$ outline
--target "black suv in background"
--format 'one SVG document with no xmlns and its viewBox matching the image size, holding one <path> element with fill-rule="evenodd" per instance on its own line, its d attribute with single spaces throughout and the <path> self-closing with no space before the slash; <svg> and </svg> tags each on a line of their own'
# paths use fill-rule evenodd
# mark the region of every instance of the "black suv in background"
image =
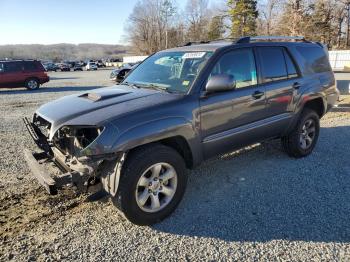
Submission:
<svg viewBox="0 0 350 262">
<path fill-rule="evenodd" d="M 45 83 L 49 81 L 49 77 L 46 72 L 45 68 L 43 66 L 40 61 L 32 60 L 7 60 L 5 61 L 0 61 L 0 87 L 4 88 L 19 87 L 25 87 L 30 90 L 38 89 L 40 85 Z"/>
<path fill-rule="evenodd" d="M 42 152 L 36 153 L 26 150 L 25 156 L 33 173 L 49 192 L 55 193 L 58 188 L 70 181 L 76 186 L 82 188 L 101 181 L 103 187 L 111 196 L 113 202 L 131 222 L 142 225 L 148 225 L 160 221 L 170 214 L 180 202 L 185 191 L 187 180 L 186 168 L 194 168 L 206 159 L 255 143 L 270 139 L 280 139 L 287 154 L 296 158 L 305 157 L 313 151 L 318 139 L 320 127 L 320 119 L 337 101 L 339 93 L 335 86 L 335 79 L 329 63 L 326 48 L 320 43 L 307 41 L 300 37 L 244 37 L 235 42 L 211 42 L 204 44 L 189 43 L 185 46 L 161 51 L 149 57 L 127 75 L 124 81 L 118 85 L 68 96 L 42 106 L 36 112 L 31 122 L 25 118 L 27 128 Z M 47 173 L 42 165 L 52 162 L 65 171 L 64 175 L 56 176 Z"/>
</svg>

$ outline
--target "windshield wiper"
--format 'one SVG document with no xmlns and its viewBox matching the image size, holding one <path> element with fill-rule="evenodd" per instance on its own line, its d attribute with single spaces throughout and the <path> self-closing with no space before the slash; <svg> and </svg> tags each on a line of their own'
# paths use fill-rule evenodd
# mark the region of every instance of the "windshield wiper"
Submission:
<svg viewBox="0 0 350 262">
<path fill-rule="evenodd" d="M 120 84 L 135 88 L 140 88 L 142 87 L 134 83 L 126 82 L 121 82 Z"/>
<path fill-rule="evenodd" d="M 146 83 L 145 88 L 150 88 L 161 91 L 168 91 L 168 89 L 166 88 L 164 88 L 160 86 L 153 84 L 147 84 Z"/>
<path fill-rule="evenodd" d="M 160 85 L 150 84 L 138 84 L 127 82 L 120 83 L 131 87 L 138 88 L 145 88 L 152 89 L 160 91 L 164 91 L 170 93 L 182 93 L 175 90 L 171 90 L 167 88 L 159 86 Z"/>
</svg>

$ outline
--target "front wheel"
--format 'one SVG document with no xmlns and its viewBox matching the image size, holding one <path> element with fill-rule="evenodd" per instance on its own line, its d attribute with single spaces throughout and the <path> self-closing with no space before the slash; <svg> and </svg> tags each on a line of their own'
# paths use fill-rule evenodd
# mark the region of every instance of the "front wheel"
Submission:
<svg viewBox="0 0 350 262">
<path fill-rule="evenodd" d="M 113 202 L 125 215 L 131 222 L 140 225 L 150 225 L 158 222 L 164 219 L 174 211 L 181 200 L 185 191 L 187 180 L 187 176 L 185 170 L 185 164 L 183 158 L 173 149 L 169 147 L 161 145 L 152 145 L 137 150 L 129 154 L 123 169 L 118 189 L 117 195 L 112 198 Z"/>
<path fill-rule="evenodd" d="M 298 158 L 304 157 L 310 154 L 313 150 L 317 142 L 319 134 L 320 127 L 319 118 L 318 114 L 313 110 L 305 108 L 302 112 L 297 124 L 291 132 L 286 136 L 282 138 L 282 144 L 284 148 L 288 155 L 293 157 Z"/>
</svg>

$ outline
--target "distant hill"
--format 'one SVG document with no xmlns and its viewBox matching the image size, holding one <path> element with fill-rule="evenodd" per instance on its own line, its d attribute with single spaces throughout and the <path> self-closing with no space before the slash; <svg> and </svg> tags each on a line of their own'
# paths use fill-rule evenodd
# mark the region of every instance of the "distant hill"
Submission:
<svg viewBox="0 0 350 262">
<path fill-rule="evenodd" d="M 120 45 L 89 44 L 64 44 L 42 45 L 38 44 L 22 45 L 0 45 L 0 59 L 6 58 L 13 59 L 30 59 L 51 60 L 55 62 L 65 60 L 80 60 L 91 59 L 114 58 L 121 57 L 126 55 L 130 52 L 130 48 L 126 46 Z"/>
</svg>

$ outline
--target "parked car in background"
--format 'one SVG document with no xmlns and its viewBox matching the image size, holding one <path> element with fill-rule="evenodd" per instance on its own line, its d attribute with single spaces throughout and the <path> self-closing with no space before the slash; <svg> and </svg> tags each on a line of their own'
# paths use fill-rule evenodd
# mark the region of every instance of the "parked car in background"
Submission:
<svg viewBox="0 0 350 262">
<path fill-rule="evenodd" d="M 110 75 L 110 80 L 113 81 L 117 82 L 118 83 L 123 81 L 125 77 L 131 70 L 130 68 L 123 68 L 121 69 L 116 69 L 112 70 L 112 71 Z"/>
<path fill-rule="evenodd" d="M 86 66 L 86 70 L 88 71 L 93 70 L 97 70 L 98 68 L 96 64 L 97 63 L 92 62 L 88 62 Z"/>
<path fill-rule="evenodd" d="M 75 61 L 64 61 L 64 63 L 68 65 L 70 68 L 74 68 L 74 67 L 77 62 Z"/>
<path fill-rule="evenodd" d="M 83 71 L 83 65 L 79 63 L 75 63 L 74 68 L 73 66 L 73 71 Z"/>
<path fill-rule="evenodd" d="M 25 87 L 29 90 L 33 90 L 38 89 L 40 85 L 45 83 L 49 81 L 49 76 L 48 76 L 44 67 L 40 61 L 34 60 L 13 60 L 11 61 L 0 61 L 0 87 L 6 88 L 9 87 Z"/>
<path fill-rule="evenodd" d="M 96 63 L 98 68 L 106 67 L 102 60 L 97 60 Z"/>
<path fill-rule="evenodd" d="M 110 80 L 113 81 L 118 82 L 116 83 L 122 82 L 129 72 L 138 66 L 139 63 L 137 63 L 132 65 L 128 64 L 127 65 L 122 67 L 122 68 L 112 70 L 111 74 L 110 75 Z"/>
<path fill-rule="evenodd" d="M 56 64 L 52 63 L 47 63 L 43 64 L 43 65 L 46 71 L 55 71 L 59 70 L 59 68 Z"/>
<path fill-rule="evenodd" d="M 59 70 L 63 72 L 64 71 L 70 71 L 70 66 L 68 64 L 64 63 L 60 63 L 58 64 Z"/>
</svg>

